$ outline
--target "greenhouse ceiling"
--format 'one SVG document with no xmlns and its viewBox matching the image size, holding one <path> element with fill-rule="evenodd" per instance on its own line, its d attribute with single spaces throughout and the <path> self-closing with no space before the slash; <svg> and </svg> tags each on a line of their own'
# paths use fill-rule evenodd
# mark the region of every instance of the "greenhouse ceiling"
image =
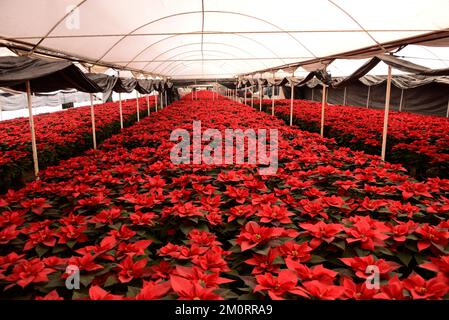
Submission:
<svg viewBox="0 0 449 320">
<path fill-rule="evenodd" d="M 374 48 L 379 52 L 398 51 L 398 55 L 422 65 L 437 68 L 447 67 L 449 63 L 449 53 L 448 42 L 440 42 L 427 46 L 388 47 L 384 45 L 389 42 L 449 30 L 449 1 L 445 0 L 386 0 L 370 1 L 348 0 L 281 1 L 263 0 L 254 1 L 240 0 L 182 0 L 137 0 L 121 1 L 99 0 L 2 0 L 0 4 L 0 29 L 1 43 L 21 53 L 28 52 L 66 58 L 95 65 L 141 72 L 148 75 L 159 75 L 174 78 L 227 78 L 306 61 L 320 61 L 320 63 L 287 69 L 288 73 L 294 70 L 297 75 L 330 62 L 326 57 L 365 48 Z M 329 70 L 334 74 L 344 75 L 350 73 L 365 61 L 342 61 L 338 60 L 330 63 Z M 371 51 L 367 56 L 354 56 L 360 59 L 376 53 Z"/>
</svg>

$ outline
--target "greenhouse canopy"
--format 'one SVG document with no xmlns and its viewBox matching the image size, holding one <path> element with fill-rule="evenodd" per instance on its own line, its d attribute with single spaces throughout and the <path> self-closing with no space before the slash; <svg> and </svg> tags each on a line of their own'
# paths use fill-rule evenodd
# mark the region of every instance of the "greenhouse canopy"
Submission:
<svg viewBox="0 0 449 320">
<path fill-rule="evenodd" d="M 448 68 L 449 22 L 447 15 L 449 8 L 449 0 L 431 0 L 427 1 L 409 0 L 388 1 L 326 0 L 305 1 L 289 0 L 280 2 L 270 0 L 248 1 L 234 0 L 222 1 L 214 0 L 192 1 L 161 0 L 157 1 L 138 0 L 124 1 L 96 0 L 2 0 L 0 6 L 1 44 L 19 53 L 43 54 L 80 62 L 92 67 L 92 72 L 102 72 L 108 68 L 127 70 L 142 74 L 177 79 L 208 79 L 231 78 L 241 75 L 271 73 L 280 70 L 305 76 L 308 72 L 318 70 L 328 65 L 328 70 L 334 75 L 349 75 L 367 60 L 355 61 L 351 59 L 367 59 L 379 54 L 392 52 L 412 62 L 434 69 Z"/>
</svg>

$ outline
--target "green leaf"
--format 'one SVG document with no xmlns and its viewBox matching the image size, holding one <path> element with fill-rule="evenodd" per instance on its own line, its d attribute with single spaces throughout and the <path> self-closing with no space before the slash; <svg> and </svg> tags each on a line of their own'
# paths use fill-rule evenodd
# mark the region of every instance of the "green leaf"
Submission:
<svg viewBox="0 0 449 320">
<path fill-rule="evenodd" d="M 112 276 L 109 276 L 105 282 L 104 286 L 107 287 L 111 286 L 119 282 L 118 281 L 118 280 L 116 276 L 114 275 L 110 275 Z"/>
<path fill-rule="evenodd" d="M 408 266 L 411 261 L 413 257 L 412 255 L 402 252 L 398 252 L 397 255 L 401 262 L 406 266 Z"/>
<path fill-rule="evenodd" d="M 49 249 L 49 248 L 40 244 L 35 247 L 35 250 L 38 256 L 41 257 L 50 250 Z"/>
<path fill-rule="evenodd" d="M 140 291 L 140 289 L 136 287 L 128 286 L 128 290 L 126 296 L 129 298 L 135 297 Z"/>
<path fill-rule="evenodd" d="M 80 282 L 84 285 L 82 286 L 88 287 L 92 281 L 95 277 L 95 275 L 81 275 L 80 278 Z"/>
</svg>

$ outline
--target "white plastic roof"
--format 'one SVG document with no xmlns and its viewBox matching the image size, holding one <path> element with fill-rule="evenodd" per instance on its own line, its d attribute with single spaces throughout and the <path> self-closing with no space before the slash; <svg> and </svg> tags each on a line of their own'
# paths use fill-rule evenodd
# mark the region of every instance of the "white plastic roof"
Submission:
<svg viewBox="0 0 449 320">
<path fill-rule="evenodd" d="M 0 36 L 100 62 L 108 63 L 177 78 L 221 78 L 342 52 L 449 28 L 449 0 L 381 0 L 371 1 L 349 0 L 319 0 L 309 1 L 287 0 L 282 1 L 264 0 L 251 1 L 247 0 L 130 0 L 124 1 L 94 0 L 0 0 Z M 445 67 L 449 62 L 448 48 L 410 49 L 406 47 L 398 54 L 412 57 L 411 61 L 425 66 Z M 347 75 L 364 62 L 352 60 L 348 63 L 336 61 L 329 68 L 333 75 Z M 442 50 L 435 54 L 436 49 Z"/>
</svg>

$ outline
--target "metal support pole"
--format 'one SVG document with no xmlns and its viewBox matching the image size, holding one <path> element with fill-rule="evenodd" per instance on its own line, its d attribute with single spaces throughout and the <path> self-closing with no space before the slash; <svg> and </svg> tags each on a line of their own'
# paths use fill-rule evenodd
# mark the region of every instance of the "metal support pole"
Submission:
<svg viewBox="0 0 449 320">
<path fill-rule="evenodd" d="M 294 85 L 293 81 L 294 73 L 292 73 L 292 80 L 290 82 L 291 91 L 290 100 L 290 126 L 294 125 L 293 124 L 293 109 L 294 91 Z"/>
<path fill-rule="evenodd" d="M 314 88 L 312 88 L 312 93 L 311 100 L 314 101 Z"/>
<path fill-rule="evenodd" d="M 325 108 L 327 99 L 326 94 L 326 84 L 323 83 L 322 86 L 323 86 L 322 91 L 322 102 L 321 119 L 321 126 L 320 133 L 321 137 L 324 137 L 324 128 L 325 112 Z"/>
<path fill-rule="evenodd" d="M 166 89 L 164 92 L 165 100 L 165 106 L 169 105 L 168 104 L 167 93 Z"/>
<path fill-rule="evenodd" d="M 93 98 L 93 93 L 90 93 L 91 109 L 91 113 L 92 131 L 93 147 L 96 151 L 97 147 L 96 136 L 95 119 L 94 107 Z"/>
<path fill-rule="evenodd" d="M 449 98 L 448 100 L 448 104 L 446 117 L 449 118 Z"/>
<path fill-rule="evenodd" d="M 346 105 L 347 99 L 347 87 L 345 87 L 344 90 L 344 92 L 343 105 Z"/>
<path fill-rule="evenodd" d="M 151 112 L 150 109 L 149 94 L 146 95 L 147 109 L 148 115 L 149 117 Z"/>
<path fill-rule="evenodd" d="M 369 85 L 368 89 L 367 100 L 366 104 L 366 108 L 369 108 L 370 94 L 371 85 L 370 87 Z"/>
<path fill-rule="evenodd" d="M 36 180 L 39 180 L 39 168 L 37 151 L 36 138 L 35 133 L 34 118 L 32 108 L 32 100 L 31 93 L 30 82 L 28 79 L 26 82 L 27 96 L 28 106 L 29 116 L 29 120 L 31 136 L 32 150 L 34 168 L 34 172 Z"/>
<path fill-rule="evenodd" d="M 122 105 L 121 93 L 119 91 L 119 106 L 120 120 L 120 124 L 122 130 L 123 128 L 123 120 Z"/>
<path fill-rule="evenodd" d="M 275 87 L 273 84 L 272 89 L 272 110 L 271 108 L 272 113 L 271 113 L 273 117 L 275 115 L 275 111 L 274 107 L 275 109 L 274 96 L 275 91 Z"/>
<path fill-rule="evenodd" d="M 390 102 L 391 86 L 392 70 L 391 66 L 388 66 L 388 75 L 387 79 L 386 96 L 385 104 L 384 119 L 383 131 L 382 140 L 382 147 L 381 158 L 384 162 L 385 161 L 386 155 L 386 146 L 387 140 L 388 124 L 389 114 Z"/>
<path fill-rule="evenodd" d="M 259 88 L 260 94 L 260 104 L 259 108 L 261 112 L 262 111 L 262 107 L 263 91 L 263 86 L 262 84 Z"/>
<path fill-rule="evenodd" d="M 245 87 L 244 92 L 244 103 L 246 106 L 247 102 L 247 87 Z"/>
<path fill-rule="evenodd" d="M 399 112 L 401 112 L 403 107 L 404 90 L 405 89 L 401 89 L 400 103 L 399 108 Z"/>
<path fill-rule="evenodd" d="M 251 108 L 255 107 L 254 106 L 254 87 L 253 85 L 249 88 L 251 88 Z"/>
<path fill-rule="evenodd" d="M 140 115 L 139 100 L 139 95 L 137 90 L 136 93 L 136 101 L 137 117 L 137 122 L 140 122 Z"/>
<path fill-rule="evenodd" d="M 158 93 L 157 91 L 153 91 L 155 92 L 154 98 L 155 96 L 155 110 L 157 113 L 158 109 L 157 111 L 158 105 Z"/>
</svg>

